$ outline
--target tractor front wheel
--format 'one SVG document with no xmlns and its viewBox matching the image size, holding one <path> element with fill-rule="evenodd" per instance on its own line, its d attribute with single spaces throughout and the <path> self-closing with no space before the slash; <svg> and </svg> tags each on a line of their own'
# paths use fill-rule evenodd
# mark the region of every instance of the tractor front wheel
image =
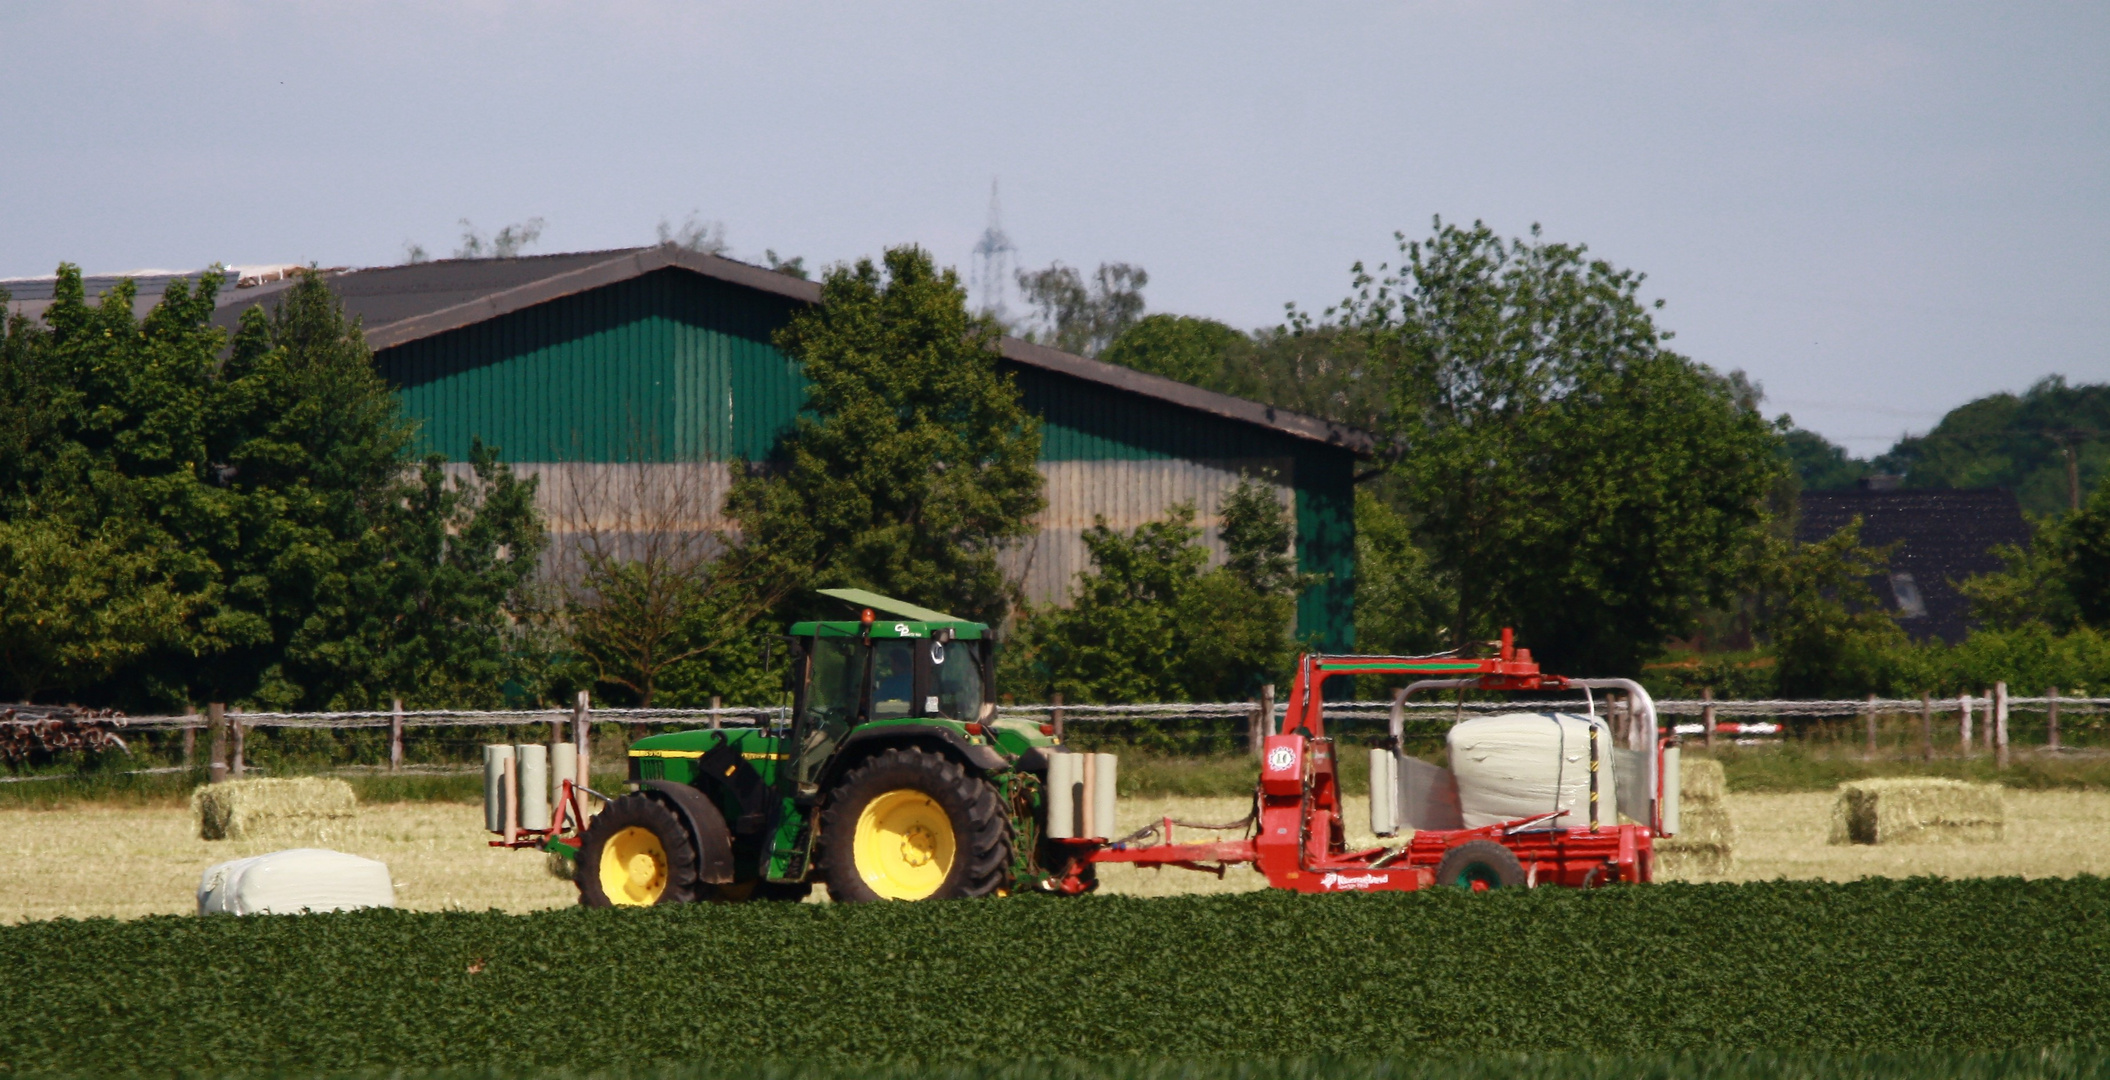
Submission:
<svg viewBox="0 0 2110 1080">
<path fill-rule="evenodd" d="M 1436 871 L 1436 883 L 1475 892 L 1498 888 L 1525 886 L 1527 882 L 1526 873 L 1516 855 L 1503 845 L 1489 840 L 1474 840 L 1449 849 L 1443 854 Z"/>
<path fill-rule="evenodd" d="M 949 758 L 917 747 L 900 747 L 883 751 L 853 768 L 831 794 L 823 821 L 822 847 L 826 881 L 831 899 L 838 902 L 977 897 L 1002 889 L 1013 854 L 1010 826 L 994 786 Z"/>
<path fill-rule="evenodd" d="M 583 837 L 574 875 L 584 907 L 639 906 L 692 901 L 697 885 L 697 857 L 694 843 L 674 813 L 655 799 L 638 793 L 616 798 L 591 821 Z"/>
</svg>

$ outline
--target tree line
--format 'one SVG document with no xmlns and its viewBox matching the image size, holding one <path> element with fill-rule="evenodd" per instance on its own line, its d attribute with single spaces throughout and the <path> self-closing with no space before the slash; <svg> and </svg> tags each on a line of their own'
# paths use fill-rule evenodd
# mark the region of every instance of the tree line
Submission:
<svg viewBox="0 0 2110 1080">
<path fill-rule="evenodd" d="M 537 511 L 538 478 L 514 476 L 496 447 L 476 445 L 465 463 L 417 453 L 414 430 L 322 276 L 306 274 L 271 311 L 247 310 L 231 334 L 210 325 L 218 279 L 175 285 L 140 319 L 128 284 L 91 304 L 69 265 L 42 319 L 9 318 L 0 346 L 0 693 L 155 711 L 213 699 L 281 709 L 471 706 L 562 700 L 586 687 L 617 703 L 673 706 L 777 700 L 783 624 L 818 611 L 815 588 L 859 586 L 1000 627 L 1000 689 L 1023 701 L 1235 700 L 1288 673 L 1295 597 L 1314 580 L 1295 571 L 1292 522 L 1268 484 L 1245 477 L 1222 506 L 1223 564 L 1211 566 L 1190 506 L 1125 532 L 1100 523 L 1083 536 L 1091 560 L 1066 607 L 1031 604 L 999 556 L 1037 528 L 1040 427 L 996 362 L 1001 325 L 922 249 L 903 247 L 825 271 L 822 297 L 775 336 L 809 381 L 805 407 L 766 461 L 734 463 L 720 532 L 553 528 Z M 1866 588 L 1882 559 L 1849 532 L 1813 546 L 1787 540 L 1800 481 L 1790 422 L 1765 420 L 1757 386 L 1676 352 L 1638 273 L 1593 257 L 1584 246 L 1439 221 L 1376 267 L 1353 266 L 1343 300 L 1258 331 L 1145 310 L 1141 268 L 1111 264 L 1090 277 L 1060 265 L 1022 277 L 1041 339 L 1113 362 L 1370 429 L 1382 448 L 1357 491 L 1357 647 L 1372 652 L 1474 651 L 1509 625 L 1554 669 L 1640 674 L 1673 643 L 1734 619 L 1755 630 L 1762 655 L 1686 666 L 1757 692 L 1832 691 L 1923 678 L 1925 665 Z M 1975 584 L 1986 642 L 2031 640 L 2100 672 L 2102 499 L 2045 526 L 2009 574 Z"/>
</svg>

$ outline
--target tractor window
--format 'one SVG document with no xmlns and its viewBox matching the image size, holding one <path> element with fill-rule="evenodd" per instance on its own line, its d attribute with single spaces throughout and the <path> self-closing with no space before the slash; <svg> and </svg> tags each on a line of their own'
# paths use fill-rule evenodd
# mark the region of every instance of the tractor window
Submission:
<svg viewBox="0 0 2110 1080">
<path fill-rule="evenodd" d="M 852 638 L 818 638 L 814 640 L 812 660 L 813 672 L 808 699 L 808 715 L 819 725 L 832 722 L 849 723 L 859 704 L 863 671 L 863 654 L 860 640 Z"/>
<path fill-rule="evenodd" d="M 939 642 L 934 640 L 928 643 L 938 701 L 938 713 L 959 720 L 977 720 L 983 699 L 981 673 L 977 662 L 976 643 L 963 641 Z"/>
<path fill-rule="evenodd" d="M 873 645 L 874 674 L 872 696 L 872 719 L 909 716 L 913 713 L 913 667 L 914 647 L 922 643 L 915 640 L 894 639 L 875 641 Z"/>
</svg>

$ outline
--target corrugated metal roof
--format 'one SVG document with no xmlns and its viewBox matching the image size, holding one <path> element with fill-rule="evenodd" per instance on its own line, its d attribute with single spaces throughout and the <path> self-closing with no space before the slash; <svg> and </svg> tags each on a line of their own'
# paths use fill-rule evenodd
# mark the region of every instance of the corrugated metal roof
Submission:
<svg viewBox="0 0 2110 1080">
<path fill-rule="evenodd" d="M 362 319 L 369 345 L 378 350 L 406 344 L 567 296 L 628 281 L 662 269 L 677 268 L 806 303 L 817 303 L 822 293 L 819 284 L 741 262 L 667 246 L 498 259 L 450 260 L 332 274 L 331 287 L 343 300 L 348 313 Z M 1005 336 L 1000 343 L 1001 355 L 1011 362 L 1073 378 L 1368 456 L 1375 439 L 1356 429 Z M 242 307 L 266 300 L 286 286 L 276 284 L 242 290 L 214 317 L 230 327 Z"/>
</svg>

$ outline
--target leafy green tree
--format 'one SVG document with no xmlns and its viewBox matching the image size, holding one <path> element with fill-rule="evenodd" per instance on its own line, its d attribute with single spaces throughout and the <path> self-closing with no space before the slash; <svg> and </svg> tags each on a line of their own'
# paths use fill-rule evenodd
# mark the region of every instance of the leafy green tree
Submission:
<svg viewBox="0 0 2110 1080">
<path fill-rule="evenodd" d="M 1026 646 L 1044 671 L 1046 687 L 1078 702 L 1217 701 L 1241 699 L 1289 667 L 1294 644 L 1290 636 L 1296 594 L 1317 579 L 1295 571 L 1292 524 L 1270 485 L 1247 477 L 1225 497 L 1220 532 L 1227 553 L 1224 565 L 1209 570 L 1191 505 L 1175 506 L 1165 520 L 1146 523 L 1126 535 L 1106 526 L 1102 517 L 1083 536 L 1093 567 L 1079 578 L 1072 607 L 1039 613 L 1029 621 Z"/>
<path fill-rule="evenodd" d="M 1773 540 L 1761 571 L 1758 630 L 1775 660 L 1779 694 L 1789 697 L 1836 698 L 1880 692 L 1908 680 L 1901 675 L 1900 662 L 1909 652 L 1909 639 L 1885 609 L 1869 582 L 1888 572 L 1889 551 L 1862 547 L 1858 519 L 1828 538 L 1812 545 Z"/>
<path fill-rule="evenodd" d="M 2032 540 L 2026 547 L 2003 547 L 1998 551 L 2007 564 L 2004 570 L 1968 579 L 1959 586 L 1972 602 L 1973 615 L 1986 628 L 2008 631 L 2039 624 L 2062 633 L 2083 625 L 2110 630 L 2110 488 L 2098 488 L 2080 510 L 2061 517 L 2035 518 Z"/>
<path fill-rule="evenodd" d="M 1412 655 L 1441 651 L 1450 644 L 1450 620 L 1455 608 L 1453 583 L 1435 569 L 1429 556 L 1415 542 L 1411 523 L 1368 485 L 1358 488 L 1356 498 L 1357 569 L 1355 611 L 1357 650 L 1377 654 Z"/>
<path fill-rule="evenodd" d="M 1479 223 L 1469 229 L 1438 222 L 1431 238 L 1402 242 L 1399 268 L 1356 269 L 1355 293 L 1325 315 L 1332 330 L 1362 335 L 1371 353 L 1393 366 L 1391 431 L 1402 453 L 1394 470 L 1403 504 L 1438 569 L 1457 581 L 1450 639 L 1463 644 L 1511 624 L 1544 661 L 1573 670 L 1634 672 L 1669 639 L 1687 632 L 1699 611 L 1724 604 L 1746 579 L 1763 527 L 1763 504 L 1780 468 L 1775 434 L 1745 399 L 1744 386 L 1672 352 L 1638 295 L 1641 275 L 1586 258 L 1585 248 L 1531 239 L 1505 241 Z"/>
<path fill-rule="evenodd" d="M 1050 688 L 1075 702 L 1143 702 L 1189 700 L 1183 660 L 1190 627 L 1182 624 L 1181 615 L 1207 560 L 1191 504 L 1174 507 L 1165 521 L 1144 523 L 1127 535 L 1107 527 L 1102 516 L 1082 534 L 1093 568 L 1079 577 L 1071 607 L 1046 612 L 1035 625 L 1038 658 L 1050 675 Z"/>
<path fill-rule="evenodd" d="M 75 267 L 63 266 L 42 326 L 12 319 L 0 358 L 0 409 L 33 437 L 0 441 L 0 522 L 63 522 L 102 560 L 77 566 L 76 592 L 123 579 L 149 595 L 161 589 L 184 614 L 176 634 L 160 634 L 94 682 L 94 695 L 135 708 L 214 700 L 292 707 L 369 706 L 394 695 L 436 703 L 496 697 L 495 673 L 542 542 L 530 485 L 516 484 L 492 452 L 471 463 L 475 492 L 444 479 L 437 461 L 412 480 L 411 429 L 376 371 L 357 326 L 345 317 L 320 275 L 305 275 L 270 313 L 246 311 L 231 342 L 210 323 L 219 276 L 172 284 L 144 320 L 134 319 L 129 281 L 90 306 Z M 56 677 L 56 685 L 82 685 L 76 672 Z"/>
<path fill-rule="evenodd" d="M 1782 452 L 1799 480 L 1802 490 L 1820 491 L 1851 490 L 1873 470 L 1868 462 L 1850 456 L 1845 448 L 1832 443 L 1820 434 L 1794 426 L 1790 418 L 1784 415 L 1775 423 L 1781 434 Z"/>
<path fill-rule="evenodd" d="M 1952 410 L 1926 435 L 1906 437 L 1872 463 L 1878 471 L 1901 474 L 1908 488 L 2001 487 L 2015 492 L 2026 511 L 2041 514 L 2066 513 L 2084 501 L 2110 467 L 2110 383 L 2070 385 L 2060 376 L 2049 376 L 2019 395 L 2003 393 L 1980 398 Z"/>
<path fill-rule="evenodd" d="M 775 342 L 801 364 L 808 383 L 806 407 L 781 445 L 782 471 L 748 476 L 737 484 L 728 504 L 752 551 L 805 547 L 814 552 L 811 584 L 861 587 L 994 624 L 1002 621 L 1013 591 L 996 562 L 1001 547 L 1031 534 L 1033 517 L 1043 508 L 1039 421 L 1024 409 L 1012 380 L 997 368 L 996 326 L 970 313 L 956 273 L 938 270 L 922 248 L 903 247 L 887 250 L 880 266 L 868 260 L 831 269 L 823 278 L 821 304 L 797 313 Z"/>
<path fill-rule="evenodd" d="M 1120 334 L 1098 357 L 1103 360 L 1198 386 L 1216 388 L 1224 381 L 1226 361 L 1246 350 L 1249 343 L 1244 333 L 1216 320 L 1165 314 L 1146 315 Z"/>
<path fill-rule="evenodd" d="M 183 642 L 185 624 L 199 598 L 176 587 L 152 552 L 127 538 L 84 534 L 65 521 L 28 519 L 0 523 L 0 665 L 17 700 L 32 701 L 45 692 L 75 692 L 102 680 L 154 649 Z M 124 524 L 113 521 L 110 531 L 122 533 Z"/>
</svg>

